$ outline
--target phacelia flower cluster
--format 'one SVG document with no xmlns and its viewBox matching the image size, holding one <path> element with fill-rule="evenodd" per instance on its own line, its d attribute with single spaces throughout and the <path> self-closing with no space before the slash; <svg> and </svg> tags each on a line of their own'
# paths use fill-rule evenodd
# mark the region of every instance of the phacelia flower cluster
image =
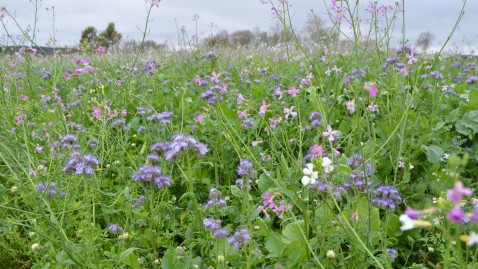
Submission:
<svg viewBox="0 0 478 269">
<path fill-rule="evenodd" d="M 402 198 L 397 189 L 394 187 L 384 185 L 377 187 L 374 192 L 375 194 L 372 202 L 377 206 L 383 209 L 388 209 L 392 212 L 394 212 L 397 206 L 402 203 Z"/>
<path fill-rule="evenodd" d="M 228 233 L 225 229 L 221 228 L 221 220 L 207 218 L 203 220 L 203 225 L 205 229 L 211 231 L 216 239 L 218 239 L 226 237 L 228 234 Z"/>
<path fill-rule="evenodd" d="M 133 180 L 143 182 L 155 183 L 158 188 L 162 188 L 166 186 L 170 186 L 171 184 L 170 176 L 162 174 L 162 170 L 160 167 L 151 165 L 144 165 L 139 168 L 132 176 Z"/>
<path fill-rule="evenodd" d="M 94 169 L 98 166 L 99 162 L 97 158 L 90 154 L 82 154 L 78 151 L 74 151 L 71 155 L 70 159 L 68 160 L 62 170 L 66 173 L 77 173 L 75 174 L 80 175 L 84 174 L 89 175 L 93 174 Z"/>
<path fill-rule="evenodd" d="M 181 135 L 177 134 L 172 137 L 170 141 L 163 142 L 159 142 L 152 145 L 151 151 L 163 154 L 165 159 L 168 161 L 171 161 L 178 158 L 181 154 L 187 151 L 191 151 L 197 153 L 201 158 L 209 151 L 208 147 L 204 144 L 198 141 L 189 135 Z"/>
</svg>

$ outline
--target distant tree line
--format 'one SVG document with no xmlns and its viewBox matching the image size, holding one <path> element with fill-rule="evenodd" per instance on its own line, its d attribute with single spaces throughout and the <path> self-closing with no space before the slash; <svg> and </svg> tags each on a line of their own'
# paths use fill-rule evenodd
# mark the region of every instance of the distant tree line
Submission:
<svg viewBox="0 0 478 269">
<path fill-rule="evenodd" d="M 122 38 L 122 34 L 118 32 L 115 28 L 115 24 L 112 22 L 110 22 L 105 30 L 98 35 L 96 28 L 92 26 L 87 27 L 82 31 L 80 41 L 80 46 L 89 49 L 96 49 L 99 45 L 103 46 L 106 50 L 118 44 Z"/>
</svg>

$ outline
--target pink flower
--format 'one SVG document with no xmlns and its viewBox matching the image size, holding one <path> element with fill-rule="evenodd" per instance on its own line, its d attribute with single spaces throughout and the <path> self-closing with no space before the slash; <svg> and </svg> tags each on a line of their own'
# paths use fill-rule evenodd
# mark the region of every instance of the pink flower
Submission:
<svg viewBox="0 0 478 269">
<path fill-rule="evenodd" d="M 38 145 L 36 145 L 36 149 L 37 153 L 42 153 L 43 147 L 42 147 Z"/>
<path fill-rule="evenodd" d="M 202 123 L 204 119 L 204 116 L 201 114 L 200 114 L 196 117 L 196 121 L 200 123 Z"/>
<path fill-rule="evenodd" d="M 246 110 L 242 111 L 238 110 L 237 113 L 239 119 L 246 118 L 247 118 L 248 115 L 247 114 Z"/>
<path fill-rule="evenodd" d="M 374 84 L 370 86 L 369 91 L 369 96 L 371 97 L 375 97 L 377 95 L 378 91 L 378 86 Z"/>
<path fill-rule="evenodd" d="M 259 110 L 259 114 L 260 116 L 264 116 L 267 110 L 266 102 L 264 99 L 262 102 L 262 105 Z"/>
<path fill-rule="evenodd" d="M 65 73 L 65 78 L 66 80 L 70 80 L 72 77 L 72 75 L 68 73 Z"/>
<path fill-rule="evenodd" d="M 300 92 L 301 91 L 294 86 L 291 86 L 289 90 L 288 89 L 287 94 L 291 95 L 291 97 L 295 98 Z"/>
<path fill-rule="evenodd" d="M 216 73 L 214 70 L 211 74 L 212 76 L 210 77 L 210 81 L 214 82 L 215 83 L 219 83 L 219 79 L 221 75 L 222 74 L 216 74 Z"/>
<path fill-rule="evenodd" d="M 104 54 L 105 52 L 105 48 L 103 46 L 99 45 L 97 50 L 98 54 Z"/>
<path fill-rule="evenodd" d="M 453 189 L 448 189 L 447 192 L 447 196 L 448 200 L 452 201 L 455 203 L 459 203 L 463 196 L 469 196 L 472 194 L 472 190 L 469 188 L 464 188 L 462 182 L 460 181 L 456 181 Z"/>
<path fill-rule="evenodd" d="M 227 90 L 228 84 L 223 84 L 222 88 L 221 86 L 219 92 L 222 94 L 224 94 L 228 92 L 228 88 Z"/>
<path fill-rule="evenodd" d="M 92 109 L 93 109 L 92 116 L 96 118 L 97 119 L 99 119 L 101 116 L 101 108 L 93 106 Z"/>
<path fill-rule="evenodd" d="M 329 141 L 334 141 L 336 136 L 340 135 L 340 132 L 338 131 L 332 130 L 332 127 L 329 125 L 327 125 L 326 130 L 327 128 L 327 132 L 323 132 L 322 135 L 325 138 L 329 137 L 328 138 Z"/>
<path fill-rule="evenodd" d="M 418 211 L 416 211 L 411 208 L 407 207 L 404 213 L 411 219 L 414 220 L 420 219 L 422 217 L 422 213 Z"/>
<path fill-rule="evenodd" d="M 290 115 L 293 119 L 294 118 L 297 116 L 297 112 L 295 112 L 292 110 L 296 107 L 294 106 L 289 107 L 291 108 L 285 108 L 283 109 L 283 113 L 285 113 L 285 119 L 289 119 L 288 118 Z"/>
<path fill-rule="evenodd" d="M 237 104 L 241 104 L 242 103 L 244 99 L 242 94 L 239 94 L 237 98 Z"/>
</svg>

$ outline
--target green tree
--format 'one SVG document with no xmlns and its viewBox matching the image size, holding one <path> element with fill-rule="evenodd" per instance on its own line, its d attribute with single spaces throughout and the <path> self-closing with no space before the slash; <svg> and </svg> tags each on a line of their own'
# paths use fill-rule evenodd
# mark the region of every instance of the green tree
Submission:
<svg viewBox="0 0 478 269">
<path fill-rule="evenodd" d="M 114 22 L 110 22 L 107 27 L 104 31 L 100 33 L 99 40 L 101 45 L 106 48 L 109 48 L 119 43 L 119 42 L 122 38 L 122 34 L 116 31 Z"/>
<path fill-rule="evenodd" d="M 92 26 L 88 26 L 82 31 L 81 36 L 80 43 L 85 46 L 89 48 L 93 48 L 96 47 L 97 41 L 98 39 L 97 32 L 96 28 Z"/>
</svg>

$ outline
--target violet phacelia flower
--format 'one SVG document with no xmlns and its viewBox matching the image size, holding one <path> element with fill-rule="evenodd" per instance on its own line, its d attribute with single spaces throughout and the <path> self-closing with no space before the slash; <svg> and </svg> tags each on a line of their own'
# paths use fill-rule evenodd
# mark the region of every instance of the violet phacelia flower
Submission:
<svg viewBox="0 0 478 269">
<path fill-rule="evenodd" d="M 132 178 L 136 181 L 155 183 L 158 188 L 162 188 L 166 186 L 170 186 L 171 184 L 170 176 L 162 174 L 162 171 L 160 167 L 151 165 L 144 165 L 138 169 L 138 171 L 133 174 Z"/>
<path fill-rule="evenodd" d="M 89 154 L 84 154 L 84 155 L 77 151 L 74 151 L 71 155 L 70 159 L 67 162 L 63 168 L 64 173 L 69 173 L 74 172 L 78 175 L 85 174 L 89 175 L 93 174 L 94 168 L 96 168 L 99 163 L 99 162 L 93 155 Z"/>
<path fill-rule="evenodd" d="M 163 153 L 164 157 L 167 161 L 171 161 L 178 158 L 183 152 L 190 150 L 197 153 L 201 158 L 209 151 L 208 147 L 204 144 L 198 141 L 189 135 L 181 135 L 177 134 L 172 137 L 170 141 L 164 142 L 159 142 L 152 145 L 151 151 L 159 153 Z"/>
</svg>

